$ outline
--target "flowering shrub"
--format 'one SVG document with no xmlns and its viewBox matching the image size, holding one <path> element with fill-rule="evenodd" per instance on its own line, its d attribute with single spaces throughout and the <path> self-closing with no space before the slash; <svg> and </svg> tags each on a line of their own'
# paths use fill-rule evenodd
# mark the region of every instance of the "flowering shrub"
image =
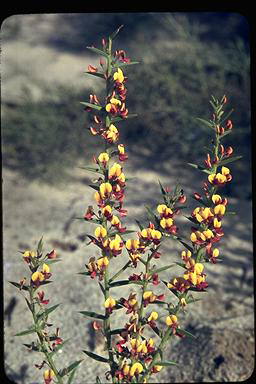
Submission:
<svg viewBox="0 0 256 384">
<path fill-rule="evenodd" d="M 197 204 L 188 218 L 192 225 L 188 240 L 179 234 L 176 218 L 184 207 L 187 197 L 179 186 L 171 190 L 160 185 L 162 200 L 157 202 L 154 210 L 147 206 L 148 222 L 144 225 L 137 220 L 138 232 L 127 229 L 123 222 L 129 211 L 124 208 L 127 180 L 124 169 L 128 156 L 124 144 L 120 143 L 120 128 L 118 124 L 127 119 L 135 116 L 128 111 L 126 104 L 127 90 L 126 86 L 128 78 L 124 72 L 125 67 L 138 63 L 128 58 L 124 50 L 117 50 L 113 53 L 112 42 L 120 28 L 107 40 L 102 39 L 102 50 L 94 47 L 88 48 L 101 56 L 100 69 L 90 64 L 87 73 L 104 81 L 106 85 L 106 97 L 102 101 L 94 94 L 89 96 L 89 101 L 81 103 L 90 114 L 91 118 L 90 134 L 102 137 L 103 150 L 94 156 L 94 166 L 84 167 L 98 176 L 90 186 L 94 191 L 94 202 L 88 206 L 82 219 L 95 225 L 93 233 L 87 235 L 90 242 L 101 253 L 98 258 L 92 255 L 86 263 L 86 270 L 80 273 L 97 281 L 102 295 L 102 313 L 83 310 L 81 314 L 93 320 L 92 325 L 95 331 L 101 332 L 106 344 L 107 356 L 101 356 L 85 350 L 85 354 L 96 361 L 108 364 L 109 368 L 106 372 L 106 379 L 116 383 L 146 383 L 166 366 L 173 366 L 176 362 L 164 360 L 164 349 L 171 337 L 194 337 L 191 333 L 183 329 L 179 315 L 184 308 L 196 301 L 193 296 L 193 292 L 206 291 L 208 286 L 205 264 L 214 263 L 221 259 L 218 245 L 223 235 L 222 219 L 228 211 L 228 199 L 222 196 L 221 189 L 232 180 L 231 170 L 225 166 L 241 157 L 233 155 L 233 148 L 224 146 L 221 142 L 222 138 L 231 133 L 233 124 L 224 110 L 227 100 L 225 95 L 220 101 L 212 97 L 210 102 L 213 109 L 213 114 L 210 120 L 197 119 L 214 133 L 212 145 L 202 165 L 189 164 L 206 175 L 202 190 L 194 193 L 193 198 Z M 67 374 L 67 384 L 73 381 L 75 371 L 82 360 L 73 363 L 68 367 L 58 371 L 52 359 L 55 353 L 64 342 L 59 336 L 59 329 L 53 334 L 48 333 L 48 316 L 57 306 L 47 307 L 49 300 L 44 297 L 43 285 L 48 283 L 51 276 L 49 265 L 57 261 L 55 250 L 43 257 L 41 240 L 36 251 L 24 251 L 23 258 L 31 270 L 30 282 L 27 286 L 25 280 L 12 284 L 28 293 L 30 298 L 25 300 L 33 316 L 34 325 L 27 330 L 16 335 L 20 336 L 35 332 L 39 340 L 26 347 L 44 353 L 45 359 L 39 367 L 48 364 L 43 374 L 44 382 L 50 384 L 53 380 L 58 383 L 63 383 L 63 377 Z M 172 239 L 181 243 L 185 247 L 181 252 L 179 261 L 162 267 L 157 267 L 157 261 L 161 256 L 160 248 L 164 241 Z M 179 275 L 170 277 L 168 281 L 161 279 L 161 273 L 177 265 L 182 269 Z M 133 285 L 137 290 L 124 297 L 119 293 L 113 293 L 113 288 Z M 112 324 L 116 311 L 124 311 L 124 322 L 121 328 L 113 328 Z M 155 287 L 161 284 L 169 294 L 155 294 Z M 122 258 L 124 264 L 116 271 L 115 258 Z M 125 272 L 130 271 L 127 279 L 117 280 Z M 136 271 L 137 267 L 142 268 L 141 273 Z M 95 382 L 102 383 L 98 376 Z M 149 331 L 151 336 L 143 336 Z"/>
</svg>

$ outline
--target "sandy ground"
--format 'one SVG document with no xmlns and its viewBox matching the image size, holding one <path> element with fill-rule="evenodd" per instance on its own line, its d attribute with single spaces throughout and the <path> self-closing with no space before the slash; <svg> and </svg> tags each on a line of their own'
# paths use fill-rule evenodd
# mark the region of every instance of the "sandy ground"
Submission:
<svg viewBox="0 0 256 384">
<path fill-rule="evenodd" d="M 21 259 L 20 250 L 35 248 L 40 237 L 44 234 L 45 252 L 55 248 L 62 261 L 53 266 L 53 284 L 45 289 L 53 304 L 62 303 L 50 318 L 60 329 L 64 339 L 71 337 L 69 345 L 58 358 L 62 366 L 76 359 L 85 359 L 77 373 L 76 384 L 92 383 L 96 373 L 104 377 L 104 364 L 95 364 L 80 351 L 87 348 L 102 353 L 102 340 L 94 339 L 89 326 L 90 320 L 81 317 L 77 312 L 84 309 L 98 311 L 102 309 L 103 299 L 94 280 L 76 275 L 84 269 L 84 265 L 95 250 L 84 241 L 85 233 L 93 233 L 89 223 L 73 219 L 83 214 L 92 197 L 92 190 L 86 185 L 92 176 L 80 170 L 75 171 L 73 183 L 52 187 L 34 182 L 29 184 L 13 171 L 3 169 L 4 273 L 4 298 L 5 308 L 10 308 L 11 302 L 15 301 L 12 310 L 6 312 L 5 333 L 5 353 L 6 373 L 18 383 L 35 384 L 40 382 L 41 373 L 33 368 L 33 364 L 40 362 L 39 355 L 28 353 L 22 343 L 29 340 L 14 337 L 15 332 L 22 330 L 32 323 L 22 296 L 7 281 L 17 281 L 27 274 L 26 268 Z M 195 372 L 187 362 L 189 378 L 176 369 L 167 370 L 158 376 L 158 382 L 165 382 L 171 377 L 173 381 L 198 381 L 199 368 L 204 366 L 203 378 L 212 381 L 225 378 L 229 381 L 233 378 L 238 381 L 250 376 L 253 368 L 254 338 L 252 246 L 251 204 L 247 201 L 239 202 L 235 199 L 230 199 L 230 204 L 238 215 L 225 218 L 225 235 L 222 242 L 223 261 L 216 265 L 210 265 L 207 269 L 209 292 L 203 295 L 203 300 L 191 306 L 183 320 L 183 324 L 192 329 L 194 333 L 208 342 L 203 344 L 208 351 L 211 360 L 200 354 L 195 344 L 191 345 L 201 356 L 200 364 Z M 151 171 L 135 170 L 130 163 L 127 171 L 130 176 L 136 177 L 137 181 L 128 186 L 126 207 L 129 211 L 129 218 L 125 220 L 128 228 L 136 228 L 132 218 L 145 218 L 144 207 L 145 201 L 153 207 L 158 203 L 160 197 L 157 181 L 158 175 Z M 159 266 L 178 260 L 178 252 L 183 248 L 179 245 L 170 241 L 163 245 L 163 255 L 158 262 Z M 166 354 L 184 364 L 179 351 L 187 341 L 174 342 L 175 349 L 168 350 Z M 239 358 L 239 366 L 235 357 L 230 363 L 230 355 L 240 353 L 244 345 L 247 355 Z M 166 177 L 160 178 L 165 185 L 173 185 L 176 176 Z M 210 367 L 216 367 L 214 360 L 221 355 L 225 361 L 219 365 L 224 371 Z M 184 217 L 180 217 L 178 221 L 189 232 L 189 228 Z M 227 344 L 231 337 L 241 337 L 240 342 Z M 192 192 L 187 179 L 184 188 L 188 193 Z M 171 274 L 166 272 L 163 277 L 170 278 L 176 272 L 172 270 Z M 116 264 L 121 266 L 122 258 L 116 258 Z M 185 359 L 189 359 L 186 348 L 183 352 Z M 129 294 L 130 289 L 122 292 Z M 117 316 L 117 325 L 121 318 Z M 219 336 L 218 342 L 214 341 Z M 244 370 L 239 369 L 244 365 Z"/>
<path fill-rule="evenodd" d="M 71 338 L 68 346 L 59 353 L 57 360 L 60 368 L 79 358 L 84 360 L 77 372 L 75 384 L 93 383 L 98 373 L 104 381 L 105 364 L 97 364 L 82 353 L 83 348 L 104 354 L 102 340 L 95 338 L 89 325 L 90 321 L 77 313 L 81 310 L 102 310 L 103 300 L 94 280 L 77 275 L 94 251 L 92 246 L 86 246 L 85 234 L 93 230 L 90 225 L 73 218 L 83 215 L 88 204 L 92 202 L 92 190 L 87 186 L 92 175 L 78 169 L 72 170 L 73 181 L 55 186 L 41 185 L 35 181 L 29 183 L 17 173 L 8 169 L 3 169 L 3 250 L 5 325 L 4 329 L 5 343 L 5 367 L 7 375 L 18 384 L 38 384 L 42 382 L 42 373 L 34 368 L 34 364 L 41 362 L 41 357 L 35 353 L 29 353 L 22 344 L 33 338 L 15 338 L 14 334 L 32 324 L 23 296 L 7 281 L 18 281 L 27 274 L 26 267 L 21 260 L 20 250 L 35 248 L 40 238 L 44 236 L 44 248 L 47 253 L 54 247 L 62 261 L 53 265 L 53 282 L 44 290 L 52 305 L 61 302 L 61 306 L 51 316 L 52 322 L 61 329 L 63 339 Z M 183 325 L 198 337 L 196 342 L 175 340 L 167 350 L 167 358 L 179 362 L 180 366 L 165 370 L 156 377 L 159 382 L 242 381 L 250 376 L 254 367 L 254 318 L 252 224 L 252 202 L 230 199 L 231 210 L 236 211 L 236 216 L 227 216 L 224 221 L 225 236 L 222 241 L 223 262 L 207 267 L 209 292 L 204 294 L 204 299 L 190 307 L 183 320 Z M 58 21 L 58 15 L 25 15 L 13 17 L 5 22 L 4 29 L 19 20 L 20 33 L 15 40 L 3 40 L 2 53 L 2 102 L 21 103 L 22 87 L 29 87 L 35 100 L 42 96 L 42 83 L 47 84 L 55 81 L 61 84 L 69 83 L 76 87 L 83 86 L 81 78 L 91 60 L 90 56 L 56 51 L 47 45 L 47 38 L 57 31 L 54 23 Z M 126 174 L 137 178 L 128 186 L 126 205 L 130 215 L 125 222 L 129 228 L 135 228 L 134 218 L 145 219 L 145 203 L 155 207 L 159 200 L 158 174 L 148 169 L 138 168 L 139 158 L 129 160 Z M 179 163 L 161 176 L 162 184 L 173 186 L 178 178 L 188 195 L 198 188 L 196 173 L 188 171 Z M 158 262 L 160 266 L 177 260 L 181 246 L 171 241 L 163 245 L 163 255 Z M 179 217 L 179 225 L 189 232 L 189 224 L 185 218 Z M 121 266 L 122 260 L 117 258 L 116 264 Z M 121 311 L 116 323 L 123 319 Z M 131 289 L 121 292 L 125 296 Z M 164 278 L 174 276 L 166 273 Z"/>
</svg>

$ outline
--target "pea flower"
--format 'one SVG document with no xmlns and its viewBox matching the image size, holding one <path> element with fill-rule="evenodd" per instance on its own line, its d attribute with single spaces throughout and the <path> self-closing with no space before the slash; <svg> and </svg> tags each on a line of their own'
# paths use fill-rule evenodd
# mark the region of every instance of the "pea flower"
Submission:
<svg viewBox="0 0 256 384">
<path fill-rule="evenodd" d="M 45 383 L 46 384 L 51 384 L 52 381 L 55 375 L 53 370 L 52 369 L 48 369 L 44 371 L 43 376 Z"/>
<path fill-rule="evenodd" d="M 119 67 L 117 70 L 118 71 L 114 73 L 113 77 L 114 81 L 117 81 L 119 83 L 123 83 L 124 79 L 124 76 L 122 71 Z"/>
<path fill-rule="evenodd" d="M 143 367 L 141 363 L 137 362 L 133 364 L 130 370 L 130 376 L 133 377 L 135 375 L 139 375 L 142 371 L 143 373 Z"/>
</svg>

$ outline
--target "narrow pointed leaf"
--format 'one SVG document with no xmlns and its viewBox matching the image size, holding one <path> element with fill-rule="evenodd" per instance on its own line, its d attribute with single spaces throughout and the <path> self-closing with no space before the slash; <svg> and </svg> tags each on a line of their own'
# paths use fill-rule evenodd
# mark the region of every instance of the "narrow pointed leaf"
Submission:
<svg viewBox="0 0 256 384">
<path fill-rule="evenodd" d="M 69 373 L 77 367 L 83 360 L 78 360 L 80 361 L 77 361 L 71 364 L 67 367 L 59 371 L 59 375 L 62 377 L 63 377 Z"/>
<path fill-rule="evenodd" d="M 44 310 L 44 312 L 43 312 L 38 315 L 37 314 L 37 319 L 39 320 L 41 319 L 45 316 L 47 316 L 57 308 L 60 304 L 57 304 L 53 306 Z"/>
<path fill-rule="evenodd" d="M 175 262 L 175 264 L 180 266 L 181 267 L 186 269 L 185 264 L 180 262 Z"/>
<path fill-rule="evenodd" d="M 119 32 L 123 27 L 125 25 L 121 25 L 110 35 L 110 39 L 112 40 L 116 37 Z"/>
<path fill-rule="evenodd" d="M 108 359 L 93 353 L 92 352 L 83 350 L 84 353 L 93 359 L 98 361 L 100 362 L 109 363 L 109 360 Z"/>
<path fill-rule="evenodd" d="M 29 287 L 25 285 L 22 286 L 22 288 L 21 288 L 21 284 L 14 282 L 10 281 L 8 282 L 17 288 L 21 289 L 28 291 L 29 289 Z"/>
<path fill-rule="evenodd" d="M 109 284 L 109 287 L 113 288 L 114 287 L 127 285 L 132 284 L 143 285 L 143 282 L 142 281 L 128 280 L 118 280 L 120 281 L 115 281 Z"/>
<path fill-rule="evenodd" d="M 104 315 L 95 313 L 96 312 L 88 311 L 82 311 L 78 312 L 85 316 L 92 318 L 101 319 L 99 320 L 104 320 L 107 318 Z"/>
<path fill-rule="evenodd" d="M 154 213 L 150 207 L 146 206 L 144 207 L 146 208 L 148 215 L 149 218 L 154 224 L 159 225 L 160 222 L 158 218 Z"/>
<path fill-rule="evenodd" d="M 33 303 L 31 306 L 31 303 L 27 300 L 29 299 L 25 298 L 27 305 L 30 311 L 33 313 Z"/>
<path fill-rule="evenodd" d="M 94 72 L 87 71 L 83 73 L 88 74 L 96 77 L 101 78 L 105 80 L 105 78 L 104 74 L 96 72 Z"/>
<path fill-rule="evenodd" d="M 91 185 L 88 186 L 97 191 L 99 191 L 99 186 L 89 184 Z"/>
<path fill-rule="evenodd" d="M 62 259 L 58 259 L 60 258 L 56 259 L 48 259 L 46 260 L 47 264 L 48 265 L 56 263 L 62 261 Z"/>
<path fill-rule="evenodd" d="M 143 226 L 138 220 L 135 220 L 137 224 L 141 231 L 142 230 L 143 230 L 144 227 Z"/>
<path fill-rule="evenodd" d="M 105 295 L 105 291 L 103 286 L 100 281 L 99 284 L 101 290 L 103 294 L 104 295 Z"/>
<path fill-rule="evenodd" d="M 152 268 L 151 273 L 159 273 L 166 270 L 171 268 L 175 266 L 175 264 L 170 264 L 172 265 L 168 265 L 157 269 L 153 269 Z"/>
<path fill-rule="evenodd" d="M 153 365 L 165 366 L 178 365 L 178 363 L 171 361 L 159 361 L 161 362 L 157 362 Z"/>
<path fill-rule="evenodd" d="M 200 118 L 196 118 L 196 120 L 197 120 L 203 124 L 205 126 L 209 128 L 214 129 L 214 124 L 204 119 Z"/>
<path fill-rule="evenodd" d="M 42 236 L 38 244 L 37 249 L 38 254 L 41 254 L 42 253 L 43 245 L 43 236 Z"/>
<path fill-rule="evenodd" d="M 196 164 L 190 163 L 186 163 L 189 165 L 194 168 L 198 169 L 205 173 L 210 174 L 211 174 L 211 171 L 206 169 L 202 166 Z"/>
<path fill-rule="evenodd" d="M 32 326 L 26 330 L 20 332 L 14 335 L 17 336 L 21 336 L 36 332 L 35 326 L 34 325 Z"/>
<path fill-rule="evenodd" d="M 162 337 L 162 333 L 160 329 L 159 331 L 159 329 L 156 325 L 156 327 L 151 327 L 152 330 L 161 338 Z"/>
<path fill-rule="evenodd" d="M 188 331 L 180 328 L 177 328 L 177 332 L 180 333 L 182 333 L 191 338 L 196 339 L 197 337 Z"/>
<path fill-rule="evenodd" d="M 131 61 L 126 63 L 122 63 L 118 62 L 120 63 L 116 63 L 115 62 L 114 67 L 123 67 L 131 65 L 140 64 L 140 62 L 136 61 Z"/>
<path fill-rule="evenodd" d="M 81 102 L 79 103 L 85 106 L 93 109 L 100 110 L 102 109 L 102 106 L 97 105 L 92 103 L 86 102 Z"/>
<path fill-rule="evenodd" d="M 103 56 L 107 58 L 108 56 L 109 55 L 105 52 L 97 48 L 93 47 L 88 47 L 86 48 L 93 52 Z"/>
<path fill-rule="evenodd" d="M 78 272 L 77 274 L 89 276 L 90 274 L 90 272 Z"/>
<path fill-rule="evenodd" d="M 166 192 L 163 187 L 160 181 L 161 180 L 158 180 L 162 194 L 164 197 L 166 194 Z"/>
<path fill-rule="evenodd" d="M 111 118 L 111 123 L 116 123 L 120 121 L 125 121 L 126 119 L 133 118 L 138 116 L 138 114 L 129 114 L 124 118 L 116 116 L 118 117 L 115 117 Z"/>
<path fill-rule="evenodd" d="M 118 335 L 127 330 L 125 329 L 127 328 L 117 328 L 119 329 L 114 329 L 110 331 L 111 336 L 112 335 L 114 335 L 118 334 Z"/>
<path fill-rule="evenodd" d="M 218 163 L 218 166 L 227 165 L 225 164 L 231 163 L 235 161 L 239 160 L 244 156 L 236 156 L 234 157 L 233 157 L 223 160 Z"/>
<path fill-rule="evenodd" d="M 193 248 L 181 239 L 182 238 L 177 237 L 177 240 L 182 244 L 189 250 L 191 251 L 192 254 L 193 252 Z"/>
<path fill-rule="evenodd" d="M 234 109 L 231 109 L 222 119 L 220 122 L 220 125 L 222 125 L 224 121 L 226 121 L 229 116 L 233 113 Z"/>
<path fill-rule="evenodd" d="M 78 367 L 74 368 L 68 377 L 68 380 L 66 384 L 71 384 L 73 381 L 77 368 Z"/>
<path fill-rule="evenodd" d="M 228 130 L 224 132 L 220 137 L 220 139 L 221 139 L 232 132 L 232 130 Z"/>
<path fill-rule="evenodd" d="M 92 172 L 100 173 L 103 174 L 103 173 L 99 168 L 88 166 L 84 166 L 82 167 L 78 167 L 78 168 Z"/>
</svg>

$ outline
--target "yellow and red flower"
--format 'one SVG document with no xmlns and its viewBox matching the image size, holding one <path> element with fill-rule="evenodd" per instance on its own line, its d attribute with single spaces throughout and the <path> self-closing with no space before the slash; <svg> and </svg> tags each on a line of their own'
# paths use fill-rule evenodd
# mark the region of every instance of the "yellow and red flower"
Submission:
<svg viewBox="0 0 256 384">
<path fill-rule="evenodd" d="M 52 381 L 55 376 L 54 371 L 52 369 L 48 369 L 44 371 L 43 376 L 45 384 L 51 384 Z"/>
<path fill-rule="evenodd" d="M 227 182 L 231 181 L 232 177 L 230 173 L 230 172 L 229 168 L 222 166 L 221 171 L 221 173 L 214 173 L 209 175 L 208 177 L 208 181 L 212 184 L 216 185 L 221 186 L 225 185 Z"/>
</svg>

